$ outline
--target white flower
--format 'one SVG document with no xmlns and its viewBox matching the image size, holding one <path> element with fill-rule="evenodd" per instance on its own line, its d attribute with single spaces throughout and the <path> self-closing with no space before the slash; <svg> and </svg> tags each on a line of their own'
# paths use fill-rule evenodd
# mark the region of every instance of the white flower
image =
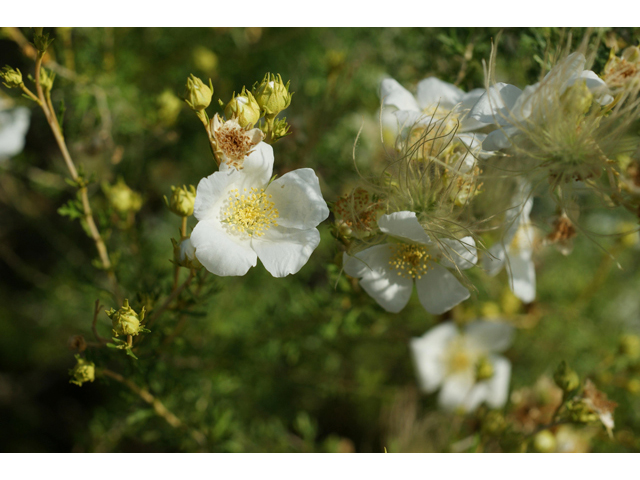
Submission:
<svg viewBox="0 0 640 480">
<path fill-rule="evenodd" d="M 199 221 L 192 233 L 191 240 L 198 259 L 207 270 L 219 276 L 242 276 L 260 259 L 267 270 L 275 277 L 281 277 L 298 272 L 306 263 L 321 239 L 319 233 L 315 227 L 330 214 L 321 193 L 318 179 L 312 169 L 300 169 L 290 172 L 271 183 L 274 157 L 272 147 L 262 141 L 255 148 L 254 152 L 244 160 L 244 170 L 231 169 L 217 172 L 201 180 L 197 188 L 194 210 L 194 215 Z"/>
<path fill-rule="evenodd" d="M 352 256 L 343 254 L 344 271 L 350 276 L 360 278 L 360 286 L 387 311 L 397 313 L 405 307 L 409 300 L 415 283 L 421 304 L 429 313 L 436 314 L 444 313 L 469 297 L 470 293 L 447 268 L 469 269 L 478 262 L 474 239 L 468 236 L 460 240 L 443 240 L 441 245 L 435 245 L 418 221 L 414 212 L 402 211 L 380 217 L 378 224 L 381 231 L 395 238 L 399 242 L 382 244 L 367 249 Z"/>
<path fill-rule="evenodd" d="M 448 118 L 456 122 L 460 121 L 459 132 L 465 132 L 480 128 L 486 124 L 467 116 L 469 109 L 475 104 L 485 91 L 484 89 L 475 89 L 470 92 L 466 93 L 452 84 L 445 82 L 434 77 L 429 77 L 418 83 L 416 98 L 395 80 L 391 78 L 384 79 L 381 84 L 381 95 L 384 106 L 391 106 L 398 109 L 395 114 L 401 126 L 410 127 L 417 123 L 428 124 Z"/>
<path fill-rule="evenodd" d="M 571 86 L 580 81 L 584 81 L 587 88 L 595 94 L 598 102 L 602 105 L 608 105 L 614 98 L 606 93 L 607 89 L 606 84 L 592 71 L 584 69 L 586 60 L 583 54 L 577 52 L 570 55 L 551 69 L 541 82 L 526 87 L 524 91 L 515 86 L 503 83 L 497 83 L 484 93 L 472 107 L 467 117 L 485 124 L 496 124 L 502 127 L 490 133 L 483 144 L 483 149 L 487 151 L 494 151 L 508 147 L 512 144 L 508 139 L 519 131 L 516 124 L 532 118 L 536 121 L 543 121 L 545 116 L 549 114 L 550 110 L 558 108 L 554 105 L 554 99 L 558 98 Z"/>
<path fill-rule="evenodd" d="M 421 337 L 412 339 L 410 345 L 417 370 L 419 387 L 426 393 L 431 393 L 440 388 L 438 401 L 441 407 L 448 410 L 461 410 L 468 412 L 475 410 L 484 401 L 490 408 L 500 408 L 507 402 L 511 367 L 510 362 L 505 358 L 494 353 L 505 351 L 512 342 L 513 328 L 505 323 L 475 321 L 465 327 L 462 332 L 451 322 L 441 324 L 433 328 Z"/>
<path fill-rule="evenodd" d="M 536 283 L 535 268 L 532 259 L 532 255 L 535 231 L 529 217 L 533 202 L 533 198 L 529 196 L 524 203 L 518 201 L 516 206 L 508 211 L 506 221 L 509 226 L 502 242 L 498 243 L 490 248 L 489 253 L 484 259 L 483 263 L 490 276 L 497 275 L 506 264 L 508 273 L 510 287 L 515 296 L 526 303 L 532 302 L 536 295 Z M 528 194 L 529 190 L 525 188 L 522 194 L 518 196 L 519 199 Z"/>
<path fill-rule="evenodd" d="M 30 122 L 30 109 L 23 107 L 9 108 L 9 102 L 0 98 L 0 161 L 10 158 L 21 152 L 24 147 L 25 138 Z"/>
</svg>

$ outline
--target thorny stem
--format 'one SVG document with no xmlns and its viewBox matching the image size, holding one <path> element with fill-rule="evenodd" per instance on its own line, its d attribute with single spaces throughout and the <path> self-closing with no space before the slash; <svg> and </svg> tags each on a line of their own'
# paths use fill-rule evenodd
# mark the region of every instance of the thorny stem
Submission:
<svg viewBox="0 0 640 480">
<path fill-rule="evenodd" d="M 161 417 L 170 425 L 175 428 L 187 428 L 185 424 L 182 421 L 166 408 L 162 402 L 151 394 L 146 388 L 141 388 L 130 380 L 117 373 L 105 368 L 102 371 L 103 374 L 125 385 L 147 403 L 152 406 L 157 415 Z M 205 442 L 205 436 L 200 432 L 196 430 L 190 430 L 191 436 L 202 446 Z"/>
<path fill-rule="evenodd" d="M 39 54 L 36 59 L 35 72 L 35 80 L 38 103 L 44 113 L 73 180 L 78 182 L 79 178 L 77 170 L 71 157 L 59 125 L 50 100 L 49 95 L 45 96 L 40 80 L 40 75 L 43 56 Z M 99 254 L 103 268 L 107 271 L 117 303 L 121 301 L 117 280 L 113 271 L 111 262 L 105 244 L 95 223 L 89 201 L 87 189 L 85 185 L 79 184 L 79 193 L 83 207 L 84 218 L 91 234 Z"/>
</svg>

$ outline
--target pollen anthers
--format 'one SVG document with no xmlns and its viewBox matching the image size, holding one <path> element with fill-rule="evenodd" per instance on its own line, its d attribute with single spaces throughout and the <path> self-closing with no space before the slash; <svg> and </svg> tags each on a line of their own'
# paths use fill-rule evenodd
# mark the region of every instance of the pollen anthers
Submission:
<svg viewBox="0 0 640 480">
<path fill-rule="evenodd" d="M 278 226 L 277 221 L 279 213 L 271 199 L 271 195 L 267 195 L 264 189 L 254 187 L 249 189 L 244 189 L 241 191 L 235 189 L 231 191 L 225 207 L 222 211 L 222 216 L 221 223 L 227 226 L 229 233 L 242 236 L 255 237 L 262 237 L 271 227 Z"/>
<path fill-rule="evenodd" d="M 390 246 L 394 251 L 389 263 L 392 269 L 396 270 L 398 276 L 409 278 L 415 278 L 419 279 L 430 270 L 429 261 L 432 257 L 428 253 L 426 247 L 421 245 L 407 244 L 398 244 Z"/>
<path fill-rule="evenodd" d="M 251 151 L 254 145 L 251 141 L 250 137 L 245 130 L 236 122 L 229 121 L 224 123 L 216 133 L 216 139 L 218 146 L 227 158 L 229 165 L 241 170 L 244 159 Z"/>
</svg>

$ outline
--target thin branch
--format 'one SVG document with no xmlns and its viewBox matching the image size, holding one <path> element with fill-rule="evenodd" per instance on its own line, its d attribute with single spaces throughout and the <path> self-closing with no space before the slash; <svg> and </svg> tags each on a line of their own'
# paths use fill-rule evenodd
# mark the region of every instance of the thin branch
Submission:
<svg viewBox="0 0 640 480">
<path fill-rule="evenodd" d="M 149 328 L 155 321 L 159 317 L 160 317 L 169 306 L 182 292 L 191 282 L 195 275 L 192 269 L 187 279 L 176 289 L 170 294 L 162 305 L 150 315 L 149 319 L 146 324 L 146 327 Z"/>
</svg>

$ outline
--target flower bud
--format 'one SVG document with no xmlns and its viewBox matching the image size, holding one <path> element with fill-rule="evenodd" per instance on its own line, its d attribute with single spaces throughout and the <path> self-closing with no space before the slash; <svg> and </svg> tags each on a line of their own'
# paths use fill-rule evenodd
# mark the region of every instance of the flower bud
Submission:
<svg viewBox="0 0 640 480">
<path fill-rule="evenodd" d="M 240 126 L 244 128 L 248 127 L 252 127 L 257 123 L 261 116 L 261 110 L 259 105 L 251 92 L 246 91 L 244 87 L 243 88 L 241 94 L 237 96 L 234 95 L 230 102 L 226 105 L 224 113 L 227 118 L 236 118 Z"/>
<path fill-rule="evenodd" d="M 145 309 L 143 306 L 139 316 L 129 305 L 128 299 L 125 299 L 122 307 L 118 310 L 112 309 L 105 313 L 111 318 L 112 322 L 113 333 L 115 337 L 122 335 L 130 335 L 135 336 L 142 330 L 141 323 L 144 319 Z"/>
<path fill-rule="evenodd" d="M 543 430 L 535 435 L 533 442 L 534 449 L 538 452 L 543 453 L 550 453 L 555 451 L 557 443 L 554 435 L 548 430 Z"/>
<path fill-rule="evenodd" d="M 289 131 L 290 127 L 288 123 L 286 122 L 286 118 L 282 118 L 284 119 L 274 121 L 274 124 L 272 134 L 273 141 L 278 140 L 292 133 Z"/>
<path fill-rule="evenodd" d="M 569 368 L 566 362 L 562 361 L 556 370 L 553 377 L 556 384 L 559 387 L 565 392 L 569 392 L 574 390 L 578 388 L 580 384 L 579 378 L 576 372 Z"/>
<path fill-rule="evenodd" d="M 69 374 L 72 378 L 70 381 L 70 383 L 80 386 L 86 382 L 93 382 L 95 378 L 95 364 L 84 359 L 77 353 L 75 356 L 77 362 L 73 369 L 69 369 Z"/>
<path fill-rule="evenodd" d="M 289 81 L 285 86 L 280 75 L 266 74 L 261 83 L 253 86 L 253 95 L 260 107 L 262 114 L 275 117 L 279 113 L 290 105 L 292 95 L 289 91 Z"/>
<path fill-rule="evenodd" d="M 131 212 L 136 213 L 142 206 L 142 198 L 140 194 L 134 191 L 128 186 L 126 184 L 122 178 L 119 178 L 116 184 L 110 185 L 103 183 L 102 188 L 111 206 L 120 213 L 125 214 Z"/>
<path fill-rule="evenodd" d="M 187 82 L 186 88 L 185 101 L 191 109 L 197 112 L 204 110 L 210 105 L 214 90 L 210 80 L 208 86 L 202 82 L 199 78 L 191 74 Z"/>
<path fill-rule="evenodd" d="M 622 53 L 622 58 L 628 62 L 632 63 L 636 63 L 640 61 L 640 48 L 637 46 L 630 46 L 625 49 Z"/>
<path fill-rule="evenodd" d="M 23 84 L 23 80 L 22 75 L 19 69 L 14 69 L 7 65 L 0 70 L 0 76 L 6 88 L 20 88 Z"/>
<path fill-rule="evenodd" d="M 202 268 L 202 265 L 195 255 L 195 249 L 189 237 L 179 243 L 173 238 L 172 242 L 174 250 L 174 261 L 177 265 L 191 269 L 197 270 Z"/>
<path fill-rule="evenodd" d="M 586 82 L 582 81 L 583 82 L 577 82 L 568 88 L 562 96 L 565 111 L 569 114 L 575 114 L 582 115 L 587 113 L 591 107 L 594 97 L 589 88 L 587 87 Z"/>
<path fill-rule="evenodd" d="M 179 187 L 171 186 L 172 194 L 168 201 L 165 195 L 165 201 L 172 212 L 181 217 L 187 217 L 193 215 L 196 190 L 194 186 L 190 185 L 188 188 L 185 186 Z"/>
<path fill-rule="evenodd" d="M 55 78 L 55 73 L 51 71 L 48 71 L 44 68 L 40 68 L 40 83 L 42 87 L 45 92 L 50 92 L 53 87 L 53 83 Z"/>
</svg>

